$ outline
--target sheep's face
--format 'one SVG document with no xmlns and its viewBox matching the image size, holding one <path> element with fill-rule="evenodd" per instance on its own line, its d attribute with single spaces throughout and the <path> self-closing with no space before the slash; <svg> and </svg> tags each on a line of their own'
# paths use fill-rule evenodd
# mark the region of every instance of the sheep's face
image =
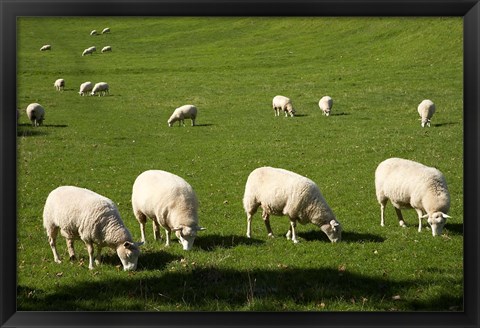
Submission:
<svg viewBox="0 0 480 328">
<path fill-rule="evenodd" d="M 176 235 L 183 247 L 183 250 L 189 250 L 193 247 L 194 241 L 197 235 L 197 231 L 201 231 L 206 229 L 198 226 L 193 227 L 185 226 L 181 226 L 174 229 L 172 230 L 175 231 Z"/>
<path fill-rule="evenodd" d="M 341 241 L 341 238 L 342 228 L 339 222 L 335 220 L 331 220 L 330 222 L 326 224 L 321 227 L 322 231 L 326 234 L 331 242 L 334 243 Z"/>
<path fill-rule="evenodd" d="M 330 108 L 328 108 L 324 110 L 325 115 L 328 116 L 330 115 L 330 110 L 331 112 Z"/>
<path fill-rule="evenodd" d="M 139 246 L 143 245 L 143 242 L 139 243 L 135 243 L 127 241 L 119 246 L 116 251 L 123 265 L 124 271 L 129 271 L 136 270 L 138 259 L 140 252 Z"/>
<path fill-rule="evenodd" d="M 431 227 L 433 236 L 438 236 L 442 234 L 442 231 L 447 219 L 451 217 L 441 212 L 434 212 L 433 214 L 429 215 L 427 221 L 428 223 Z"/>
</svg>

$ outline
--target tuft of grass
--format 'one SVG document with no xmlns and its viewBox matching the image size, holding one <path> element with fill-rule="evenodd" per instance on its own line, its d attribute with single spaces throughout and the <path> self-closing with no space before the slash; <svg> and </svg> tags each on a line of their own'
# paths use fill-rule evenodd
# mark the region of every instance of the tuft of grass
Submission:
<svg viewBox="0 0 480 328">
<path fill-rule="evenodd" d="M 463 311 L 463 88 L 462 19 L 455 18 L 185 17 L 142 18 L 132 17 L 91 17 L 45 18 L 23 17 L 18 19 L 17 105 L 22 111 L 17 131 L 18 310 L 153 311 Z M 207 228 L 196 240 L 193 250 L 185 253 L 176 243 L 166 249 L 163 241 L 154 243 L 150 221 L 137 272 L 123 272 L 114 251 L 107 253 L 101 265 L 88 271 L 88 256 L 81 242 L 77 242 L 78 262 L 69 262 L 62 236 L 57 241 L 63 264 L 54 263 L 42 224 L 43 205 L 50 191 L 61 185 L 83 186 L 114 200 L 124 221 L 137 241 L 141 233 L 131 209 L 131 189 L 136 176 L 148 169 L 164 169 L 185 178 L 194 188 L 200 200 L 199 223 Z M 300 243 L 296 245 L 282 237 L 288 228 L 288 218 L 273 217 L 271 222 L 276 238 L 268 238 L 259 213 L 254 216 L 252 240 L 245 237 L 246 219 L 241 203 L 247 175 L 255 168 L 268 165 L 292 170 L 315 181 L 344 228 L 343 242 L 331 245 L 325 235 L 314 225 L 298 226 Z M 446 176 L 453 204 L 443 236 L 434 238 L 426 227 L 418 234 L 415 211 L 404 212 L 408 228 L 399 228 L 393 206 L 387 206 L 385 227 L 381 227 L 374 187 L 374 170 L 387 157 L 405 157 L 440 169 Z M 189 102 L 199 107 L 198 126 L 167 127 L 167 119 L 175 108 Z M 294 118 L 274 117 L 270 102 L 277 93 L 291 98 L 299 116 Z M 79 97 L 78 88 L 83 81 L 106 82 L 111 86 L 109 97 Z M 421 129 L 416 107 L 426 97 L 438 105 L 431 128 Z M 32 102 L 39 102 L 47 110 L 43 127 L 32 128 L 23 110 Z M 331 117 L 323 117 L 317 101 L 327 93 L 335 100 Z M 65 92 L 56 92 L 52 84 L 58 77 L 67 80 Z M 89 31 L 109 26 L 111 34 L 90 36 Z M 98 51 L 91 56 L 80 56 L 84 49 L 95 44 Z M 40 46 L 51 43 L 52 51 L 39 52 Z M 100 54 L 101 47 L 111 45 L 113 52 Z"/>
</svg>

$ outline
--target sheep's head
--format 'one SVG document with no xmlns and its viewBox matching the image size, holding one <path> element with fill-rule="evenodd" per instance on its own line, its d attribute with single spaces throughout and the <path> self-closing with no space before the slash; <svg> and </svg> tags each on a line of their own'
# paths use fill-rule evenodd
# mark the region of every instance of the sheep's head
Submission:
<svg viewBox="0 0 480 328">
<path fill-rule="evenodd" d="M 431 214 L 427 214 L 421 217 L 424 218 L 428 218 L 427 221 L 428 223 L 431 227 L 433 236 L 438 236 L 442 234 L 442 231 L 445 224 L 447 218 L 451 218 L 451 217 L 441 212 L 435 212 Z"/>
<path fill-rule="evenodd" d="M 197 226 L 189 227 L 191 226 L 185 226 L 181 225 L 171 230 L 175 231 L 176 235 L 183 247 L 183 250 L 190 250 L 192 247 L 198 231 L 202 231 L 206 229 L 205 228 Z"/>
<path fill-rule="evenodd" d="M 334 243 L 341 241 L 341 238 L 342 228 L 339 222 L 333 219 L 328 223 L 321 226 L 322 231 L 326 234 L 331 242 Z"/>
<path fill-rule="evenodd" d="M 124 271 L 131 271 L 136 269 L 137 265 L 138 259 L 140 252 L 139 246 L 143 245 L 143 242 L 137 243 L 127 241 L 117 247 L 116 251 L 123 265 Z"/>
</svg>

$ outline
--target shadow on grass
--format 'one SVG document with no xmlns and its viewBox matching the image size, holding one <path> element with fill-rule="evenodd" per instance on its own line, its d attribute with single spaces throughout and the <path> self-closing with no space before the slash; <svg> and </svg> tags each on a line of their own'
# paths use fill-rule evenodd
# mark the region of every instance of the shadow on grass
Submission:
<svg viewBox="0 0 480 328">
<path fill-rule="evenodd" d="M 162 270 L 171 262 L 180 260 L 182 257 L 173 255 L 163 251 L 156 251 L 154 252 L 142 252 L 140 255 L 137 266 L 137 271 Z M 117 254 L 113 253 L 107 254 L 106 253 L 102 255 L 102 264 L 110 266 L 117 266 L 121 268 L 121 262 Z M 88 257 L 87 259 L 87 265 L 88 263 Z"/>
<path fill-rule="evenodd" d="M 65 125 L 45 124 L 39 127 L 32 127 L 32 125 L 28 123 L 21 123 L 23 124 L 18 124 L 17 135 L 17 137 L 24 137 L 35 136 L 46 135 L 48 134 L 45 128 L 64 128 L 69 126 Z"/>
<path fill-rule="evenodd" d="M 225 249 L 229 249 L 241 245 L 258 245 L 263 244 L 266 242 L 261 240 L 253 238 L 247 238 L 246 236 L 232 235 L 223 236 L 217 235 L 204 235 L 206 236 L 201 236 L 195 239 L 194 246 L 201 249 L 205 251 L 213 251 L 219 248 Z"/>
<path fill-rule="evenodd" d="M 208 124 L 195 124 L 195 127 L 205 127 L 212 126 L 215 124 L 206 123 Z"/>
<path fill-rule="evenodd" d="M 331 113 L 330 116 L 343 116 L 350 115 L 350 114 L 346 112 L 341 112 L 337 113 L 333 112 L 335 113 Z"/>
<path fill-rule="evenodd" d="M 385 238 L 380 236 L 367 233 L 345 232 L 345 230 L 342 234 L 342 238 L 341 242 L 350 243 L 360 243 L 371 242 L 380 243 L 385 241 Z M 318 241 L 331 242 L 328 238 L 322 231 L 318 230 L 312 230 L 307 232 L 299 232 L 297 235 L 307 241 Z"/>
<path fill-rule="evenodd" d="M 447 223 L 445 225 L 444 229 L 448 231 L 449 233 L 457 235 L 462 235 L 464 234 L 463 223 L 448 223 L 448 220 Z"/>
<path fill-rule="evenodd" d="M 292 304 L 310 306 L 342 302 L 350 305 L 363 302 L 377 311 L 392 310 L 404 310 L 461 311 L 463 304 L 462 298 L 449 295 L 434 295 L 428 298 L 419 298 L 415 292 L 420 287 L 432 282 L 417 277 L 392 280 L 387 277 L 372 278 L 343 270 L 328 268 L 305 269 L 290 267 L 272 269 L 232 270 L 209 267 L 192 267 L 179 271 L 164 271 L 155 276 L 138 273 L 125 273 L 125 277 L 112 279 L 75 281 L 71 284 L 57 284 L 55 289 L 46 291 L 21 285 L 17 287 L 17 311 L 34 310 L 49 311 L 53 310 L 140 311 L 155 307 L 166 307 L 179 310 L 213 310 L 218 306 L 238 310 L 246 309 L 253 310 L 283 311 L 284 304 Z M 402 298 L 394 298 L 398 294 Z"/>
<path fill-rule="evenodd" d="M 444 126 L 455 125 L 459 123 L 457 122 L 447 122 L 443 123 L 433 124 L 433 127 L 440 127 Z"/>
</svg>

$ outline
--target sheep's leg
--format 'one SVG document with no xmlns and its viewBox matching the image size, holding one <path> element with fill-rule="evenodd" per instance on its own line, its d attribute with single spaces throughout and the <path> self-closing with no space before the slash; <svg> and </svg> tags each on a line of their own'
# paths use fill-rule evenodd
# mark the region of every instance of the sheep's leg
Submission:
<svg viewBox="0 0 480 328">
<path fill-rule="evenodd" d="M 147 218 L 144 214 L 138 211 L 135 211 L 135 216 L 140 225 L 141 235 L 141 242 L 145 243 L 146 242 L 145 233 L 145 229 Z"/>
<path fill-rule="evenodd" d="M 87 250 L 89 257 L 89 264 L 88 268 L 91 270 L 95 269 L 94 268 L 93 264 L 94 262 L 94 250 L 93 243 L 91 242 L 85 242 Z"/>
<path fill-rule="evenodd" d="M 166 236 L 166 242 L 165 246 L 168 246 L 166 247 L 170 246 L 170 235 L 171 231 L 166 229 L 165 228 Z"/>
<path fill-rule="evenodd" d="M 387 200 L 385 199 L 381 199 L 383 200 L 379 200 L 381 212 L 381 223 L 380 223 L 382 227 L 385 226 L 384 221 L 385 212 L 385 208 L 387 203 Z"/>
<path fill-rule="evenodd" d="M 97 251 L 97 255 L 95 260 L 95 264 L 99 265 L 101 262 L 101 257 L 102 247 L 100 246 L 96 246 L 98 247 Z"/>
<path fill-rule="evenodd" d="M 422 221 L 423 211 L 420 209 L 416 209 L 416 210 L 418 217 L 419 221 L 418 232 L 421 232 L 422 226 Z"/>
<path fill-rule="evenodd" d="M 247 238 L 251 238 L 251 225 L 253 214 L 247 213 L 247 230 L 246 234 Z"/>
<path fill-rule="evenodd" d="M 153 230 L 154 238 L 157 242 L 160 238 L 161 240 L 160 230 L 160 226 L 156 219 L 153 219 Z"/>
<path fill-rule="evenodd" d="M 406 228 L 407 227 L 404 221 L 403 216 L 401 212 L 401 210 L 396 207 L 395 206 L 395 210 L 399 221 L 399 225 L 402 227 Z"/>
<path fill-rule="evenodd" d="M 299 242 L 297 238 L 296 237 L 296 230 L 295 232 L 296 225 L 296 221 L 291 219 L 290 223 L 291 233 L 292 240 L 294 243 L 298 243 Z"/>
<path fill-rule="evenodd" d="M 54 261 L 57 263 L 61 263 L 58 253 L 56 249 L 56 240 L 59 229 L 58 227 L 50 227 L 47 232 L 48 236 L 49 244 L 52 250 L 53 255 L 54 257 Z"/>
<path fill-rule="evenodd" d="M 292 231 L 291 225 L 290 224 L 289 229 L 287 232 L 285 236 L 286 236 L 287 240 L 290 240 L 291 239 Z"/>
<path fill-rule="evenodd" d="M 192 120 L 191 125 L 194 126 L 195 126 L 195 118 L 192 118 Z"/>
<path fill-rule="evenodd" d="M 270 222 L 269 219 L 269 214 L 265 211 L 263 211 L 262 216 L 264 223 L 266 227 L 267 231 L 269 237 L 274 237 L 273 232 L 271 228 Z"/>
<path fill-rule="evenodd" d="M 66 240 L 68 252 L 70 257 L 70 261 L 74 261 L 76 259 L 75 255 L 74 246 L 74 239 L 71 238 L 67 238 Z"/>
</svg>

